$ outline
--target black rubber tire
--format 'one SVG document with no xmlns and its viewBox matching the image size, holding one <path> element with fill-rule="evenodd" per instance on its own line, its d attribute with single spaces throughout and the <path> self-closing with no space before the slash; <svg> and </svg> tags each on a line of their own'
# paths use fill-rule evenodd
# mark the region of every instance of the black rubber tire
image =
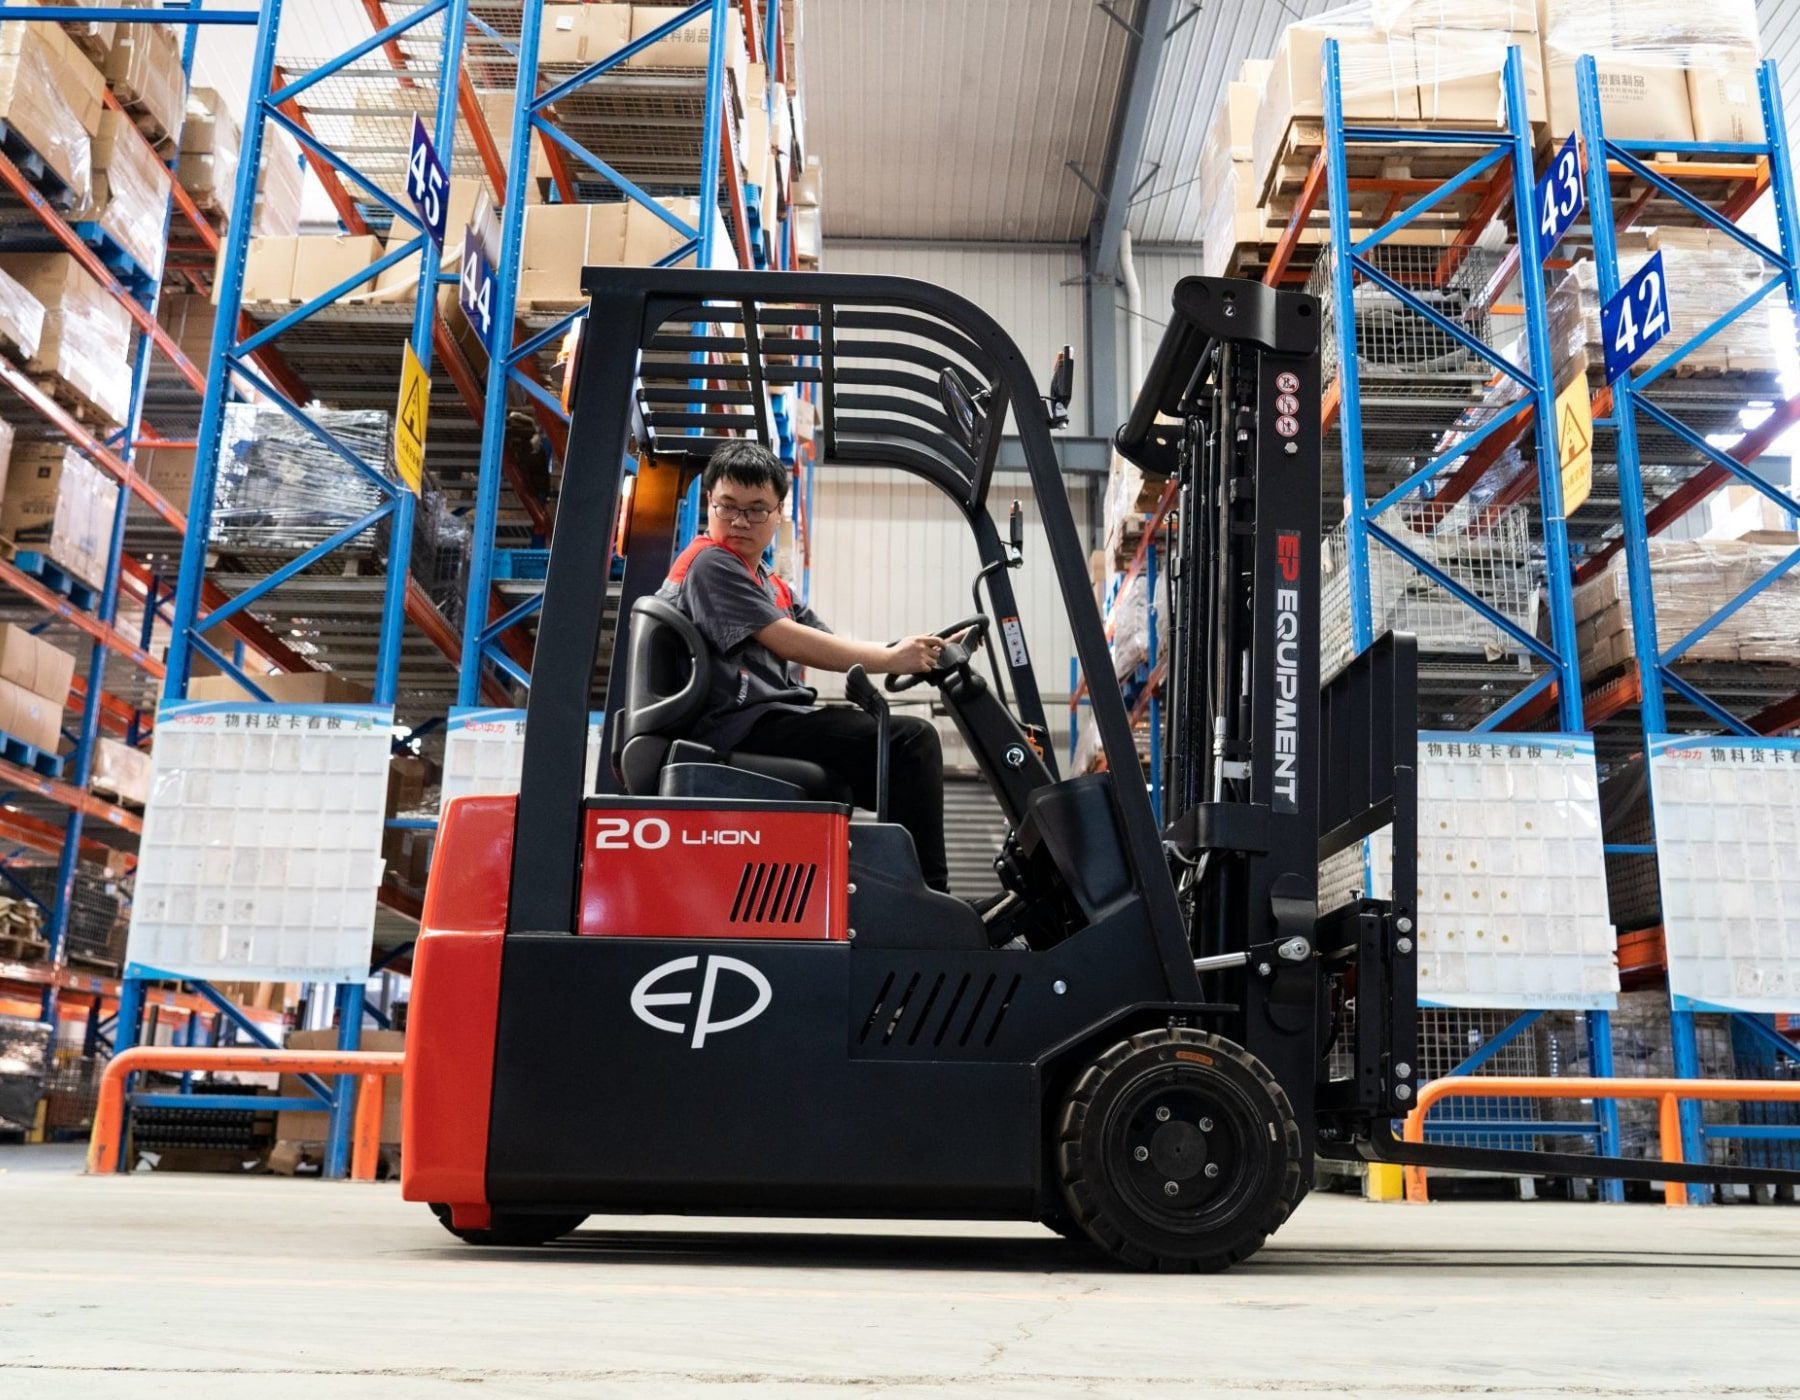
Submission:
<svg viewBox="0 0 1800 1400">
<path fill-rule="evenodd" d="M 1173 1028 L 1141 1033 L 1112 1047 L 1090 1064 L 1069 1090 L 1057 1123 L 1054 1154 L 1070 1214 L 1091 1239 L 1115 1259 L 1134 1268 L 1172 1272 L 1221 1271 L 1249 1256 L 1283 1223 L 1303 1194 L 1302 1137 L 1285 1093 L 1258 1059 L 1228 1040 L 1195 1029 Z M 1205 1165 L 1215 1161 L 1223 1170 L 1206 1178 Z M 1213 1121 L 1209 1132 L 1198 1127 L 1199 1116 Z M 1166 1122 L 1155 1119 L 1158 1108 L 1170 1109 Z M 1133 1155 L 1141 1146 L 1149 1156 L 1141 1163 Z"/>
<path fill-rule="evenodd" d="M 477 1229 L 460 1229 L 452 1223 L 450 1206 L 433 1202 L 429 1208 L 445 1229 L 464 1242 L 481 1246 L 534 1247 L 548 1243 L 576 1230 L 586 1219 L 586 1215 L 543 1215 L 514 1212 L 492 1212 L 489 1227 Z"/>
</svg>

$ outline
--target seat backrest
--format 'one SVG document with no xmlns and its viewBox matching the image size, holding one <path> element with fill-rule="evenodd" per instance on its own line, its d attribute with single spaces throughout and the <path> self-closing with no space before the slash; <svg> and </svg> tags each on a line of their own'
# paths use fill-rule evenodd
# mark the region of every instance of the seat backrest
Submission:
<svg viewBox="0 0 1800 1400">
<path fill-rule="evenodd" d="M 693 623 L 673 604 L 656 596 L 641 597 L 631 609 L 626 700 L 619 726 L 620 742 L 647 735 L 680 737 L 699 716 L 705 701 L 709 677 L 707 644 Z"/>
</svg>

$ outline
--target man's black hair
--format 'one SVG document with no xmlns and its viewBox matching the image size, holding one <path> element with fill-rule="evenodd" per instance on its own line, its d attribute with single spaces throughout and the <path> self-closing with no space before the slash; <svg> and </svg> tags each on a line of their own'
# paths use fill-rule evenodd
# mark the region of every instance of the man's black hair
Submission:
<svg viewBox="0 0 1800 1400">
<path fill-rule="evenodd" d="M 784 502 L 789 491 L 789 475 L 783 463 L 757 440 L 746 438 L 727 441 L 714 451 L 703 473 L 703 492 L 709 499 L 720 481 L 727 478 L 746 487 L 768 487 L 775 493 L 778 502 Z"/>
</svg>

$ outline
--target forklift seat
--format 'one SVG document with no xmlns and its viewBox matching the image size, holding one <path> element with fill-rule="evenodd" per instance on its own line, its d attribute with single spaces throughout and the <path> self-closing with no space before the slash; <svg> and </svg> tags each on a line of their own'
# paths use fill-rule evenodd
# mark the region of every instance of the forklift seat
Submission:
<svg viewBox="0 0 1800 1400">
<path fill-rule="evenodd" d="M 852 804 L 850 785 L 821 766 L 793 758 L 746 753 L 723 754 L 683 737 L 704 707 L 709 676 L 707 643 L 689 618 L 665 599 L 646 595 L 631 607 L 626 704 L 614 723 L 613 761 L 627 795 L 652 797 L 662 792 L 664 770 L 670 766 L 723 767 L 761 776 L 798 789 L 806 800 Z M 678 777 L 684 795 L 743 796 L 743 789 L 721 774 L 714 793 L 702 772 L 687 772 Z"/>
</svg>

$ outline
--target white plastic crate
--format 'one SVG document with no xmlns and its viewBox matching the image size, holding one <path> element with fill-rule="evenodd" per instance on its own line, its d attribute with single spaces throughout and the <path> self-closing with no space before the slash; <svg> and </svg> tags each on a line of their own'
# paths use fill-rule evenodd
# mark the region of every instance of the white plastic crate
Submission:
<svg viewBox="0 0 1800 1400">
<path fill-rule="evenodd" d="M 151 795 L 146 811 L 127 952 L 129 975 L 237 980 L 361 981 L 367 976 L 376 897 L 383 871 L 381 848 L 393 715 L 388 707 L 336 705 L 296 706 L 206 702 L 164 704 L 158 715 Z"/>
<path fill-rule="evenodd" d="M 1594 754 L 1591 738 L 1560 735 L 1478 735 L 1427 731 L 1419 736 L 1418 819 L 1419 1000 L 1423 1005 L 1527 1009 L 1612 1009 L 1619 989 L 1614 930 L 1609 922 Z M 1392 889 L 1392 834 L 1384 831 L 1371 838 L 1372 886 L 1382 898 Z"/>
<path fill-rule="evenodd" d="M 1800 1011 L 1800 740 L 1655 736 L 1650 745 L 1652 798 L 1670 992 L 1677 1008 L 1762 1013 Z"/>
<path fill-rule="evenodd" d="M 470 795 L 514 795 L 519 791 L 522 771 L 526 711 L 522 709 L 452 709 L 447 723 L 442 792 L 443 801 Z M 602 716 L 590 713 L 583 792 L 594 795 L 601 756 Z"/>
</svg>

